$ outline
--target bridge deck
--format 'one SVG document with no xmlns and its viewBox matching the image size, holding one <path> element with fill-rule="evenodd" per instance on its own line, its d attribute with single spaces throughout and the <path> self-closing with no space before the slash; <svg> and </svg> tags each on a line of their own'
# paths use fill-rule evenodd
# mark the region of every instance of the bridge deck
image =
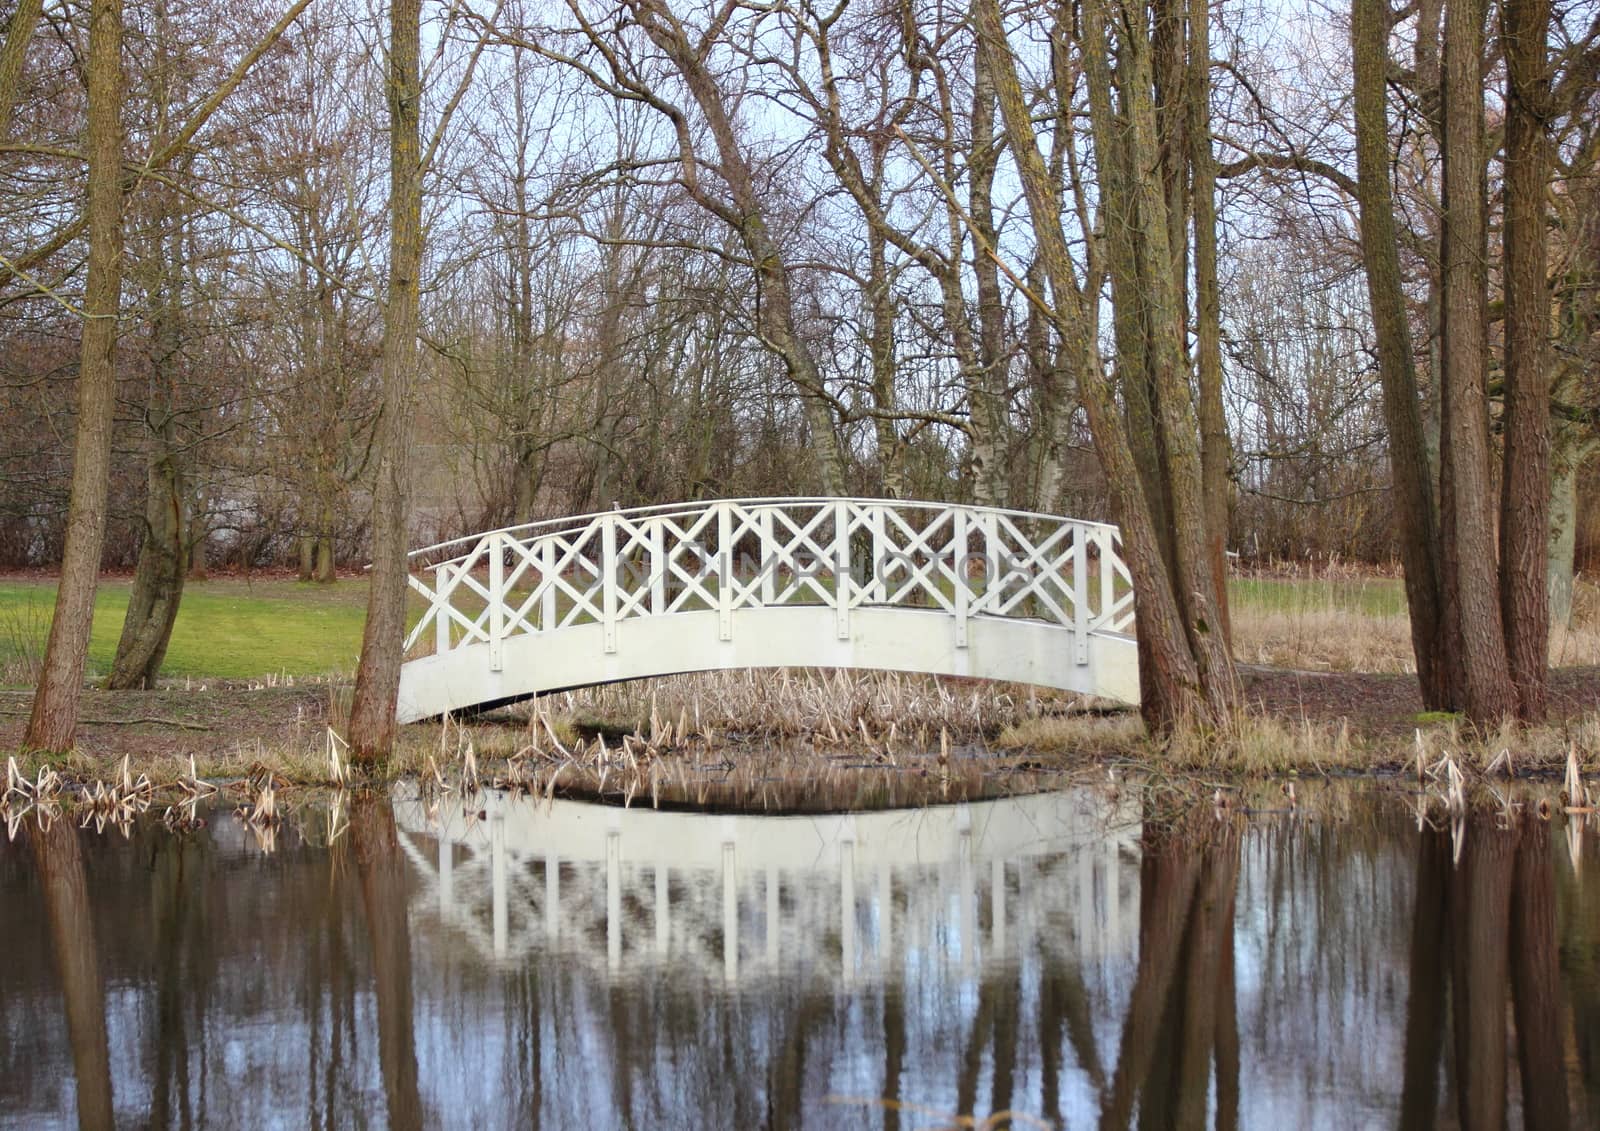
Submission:
<svg viewBox="0 0 1600 1131">
<path fill-rule="evenodd" d="M 412 557 L 426 573 L 410 581 L 430 604 L 408 641 L 398 707 L 402 721 L 555 690 L 650 676 L 711 669 L 799 666 L 900 670 L 1031 683 L 1133 702 L 1138 698 L 1131 591 L 1114 527 L 1043 515 L 976 507 L 861 499 L 730 500 L 604 513 L 494 532 L 419 551 Z"/>
</svg>

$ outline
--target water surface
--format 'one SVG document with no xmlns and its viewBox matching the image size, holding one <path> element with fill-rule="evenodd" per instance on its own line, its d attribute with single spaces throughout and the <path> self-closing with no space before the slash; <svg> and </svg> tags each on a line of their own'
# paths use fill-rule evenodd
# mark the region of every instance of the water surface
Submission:
<svg viewBox="0 0 1600 1131">
<path fill-rule="evenodd" d="M 1327 807 L 1327 814 L 1200 815 L 1176 831 L 1144 822 L 1141 797 L 1086 790 L 905 811 L 783 817 L 704 815 L 507 798 L 368 801 L 333 816 L 307 809 L 269 842 L 223 811 L 202 831 L 177 837 L 153 822 L 99 834 L 59 821 L 0 847 L 0 1127 L 927 1127 L 1014 1111 L 1019 1127 L 1595 1127 L 1600 1116 L 1600 867 L 1595 833 L 1563 821 L 1475 819 L 1457 830 L 1418 826 L 1405 796 L 1381 791 Z"/>
</svg>

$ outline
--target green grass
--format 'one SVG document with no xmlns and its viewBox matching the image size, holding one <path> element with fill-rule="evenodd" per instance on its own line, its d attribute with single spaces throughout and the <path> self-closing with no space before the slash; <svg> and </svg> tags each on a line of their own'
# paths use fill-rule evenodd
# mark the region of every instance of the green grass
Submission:
<svg viewBox="0 0 1600 1131">
<path fill-rule="evenodd" d="M 1236 609 L 1260 612 L 1334 611 L 1372 616 L 1403 616 L 1407 612 L 1403 584 L 1398 579 L 1375 577 L 1353 577 L 1349 578 L 1234 578 L 1229 581 L 1230 600 Z"/>
<path fill-rule="evenodd" d="M 351 673 L 359 650 L 367 590 L 366 580 L 342 580 L 331 587 L 288 581 L 250 581 L 221 578 L 186 586 L 163 670 L 164 677 L 247 679 L 283 674 L 298 677 Z M 55 581 L 0 580 L 0 671 L 12 668 L 24 647 L 41 653 L 55 595 Z M 127 607 L 130 585 L 127 579 L 103 579 L 98 590 L 89 657 L 92 677 L 109 671 Z"/>
<path fill-rule="evenodd" d="M 367 589 L 365 579 L 352 579 L 325 586 L 288 581 L 218 578 L 187 586 L 163 671 L 168 678 L 246 679 L 288 675 L 298 677 L 351 673 L 358 653 Z M 1399 581 L 1381 578 L 1325 579 L 1240 578 L 1229 583 L 1235 608 L 1267 612 L 1330 610 L 1369 615 L 1404 615 L 1404 594 Z M 0 580 L 0 672 L 15 683 L 20 657 L 41 653 L 55 594 L 54 580 Z M 91 679 L 108 671 L 126 610 L 130 584 L 127 579 L 104 579 L 99 587 L 90 652 Z M 476 602 L 463 588 L 460 603 L 465 610 L 476 613 Z M 571 605 L 563 594 L 558 610 L 564 614 Z M 790 600 L 817 599 L 807 591 Z M 418 600 L 411 616 L 422 611 Z"/>
</svg>

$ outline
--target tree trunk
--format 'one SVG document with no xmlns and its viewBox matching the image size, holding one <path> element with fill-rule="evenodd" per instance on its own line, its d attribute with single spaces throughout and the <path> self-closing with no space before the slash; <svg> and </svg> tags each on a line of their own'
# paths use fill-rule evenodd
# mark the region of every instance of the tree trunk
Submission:
<svg viewBox="0 0 1600 1131">
<path fill-rule="evenodd" d="M 1223 397 L 1216 203 L 1216 168 L 1210 124 L 1210 90 L 1209 3 L 1205 0 L 1189 0 L 1190 35 L 1187 100 L 1190 117 L 1188 132 L 1192 177 L 1197 385 L 1206 534 L 1215 586 L 1214 598 L 1224 641 L 1231 645 L 1231 621 L 1227 586 L 1228 566 L 1226 547 L 1229 529 L 1231 448 Z"/>
<path fill-rule="evenodd" d="M 1493 723 L 1516 712 L 1517 696 L 1510 678 L 1500 608 L 1487 412 L 1487 311 L 1485 141 L 1482 75 L 1487 0 L 1448 0 L 1446 5 L 1443 68 L 1444 148 L 1443 152 L 1442 339 L 1440 488 L 1443 586 L 1446 628 L 1457 650 L 1457 705 L 1475 723 Z"/>
<path fill-rule="evenodd" d="M 1125 281 L 1124 293 L 1135 289 L 1143 298 L 1146 316 L 1145 383 L 1152 396 L 1160 463 L 1157 474 L 1170 505 L 1169 576 L 1189 649 L 1207 695 L 1217 697 L 1217 707 L 1233 699 L 1233 674 L 1214 598 L 1219 584 L 1211 570 L 1207 545 L 1198 423 L 1190 387 L 1183 331 L 1185 320 L 1181 274 L 1184 257 L 1171 246 L 1168 200 L 1160 166 L 1160 141 L 1154 97 L 1153 50 L 1143 5 L 1123 4 L 1117 22 L 1121 32 L 1116 74 L 1120 89 L 1122 113 L 1115 126 L 1124 131 L 1126 186 L 1136 219 L 1134 279 Z M 1085 8 L 1085 67 L 1104 74 L 1110 22 L 1104 0 L 1092 0 Z M 1102 113 L 1097 141 L 1108 123 Z"/>
<path fill-rule="evenodd" d="M 92 0 L 87 71 L 87 137 L 88 177 L 86 212 L 89 248 L 77 396 L 78 418 L 61 575 L 50 633 L 23 745 L 29 748 L 61 752 L 72 748 L 90 634 L 104 534 L 116 391 L 115 357 L 122 263 L 121 121 L 122 76 L 121 72 L 122 0 Z"/>
<path fill-rule="evenodd" d="M 6 26 L 4 46 L 0 46 L 0 141 L 5 140 L 9 134 L 27 51 L 43 9 L 43 0 L 20 0 Z"/>
<path fill-rule="evenodd" d="M 209 579 L 210 554 L 209 549 L 208 502 L 206 492 L 202 489 L 191 499 L 188 511 L 187 545 L 189 556 L 188 580 L 202 582 Z"/>
<path fill-rule="evenodd" d="M 772 234 L 756 188 L 754 172 L 740 142 L 729 108 L 702 52 L 689 42 L 687 33 L 663 0 L 629 0 L 628 6 L 639 25 L 676 68 L 699 109 L 718 152 L 717 171 L 728 187 L 732 209 L 700 189 L 695 155 L 684 151 L 685 181 L 692 196 L 734 228 L 752 262 L 759 290 L 757 329 L 765 345 L 782 359 L 787 375 L 800 394 L 823 492 L 832 495 L 844 495 L 847 479 L 846 464 L 823 379 L 812 350 L 799 333 L 794 310 L 789 263 Z"/>
<path fill-rule="evenodd" d="M 1546 52 L 1551 14 L 1550 0 L 1502 0 L 1501 43 L 1507 66 L 1503 249 L 1506 381 L 1500 535 L 1500 603 L 1507 658 L 1522 720 L 1541 722 L 1546 711 L 1550 616 L 1547 582 L 1551 499 L 1551 363 L 1548 339 L 1552 297 L 1546 280 L 1546 197 L 1550 168 L 1548 128 L 1549 75 Z"/>
<path fill-rule="evenodd" d="M 892 414 L 896 407 L 895 377 L 896 373 L 895 327 L 896 309 L 887 258 L 887 241 L 880 227 L 869 224 L 867 232 L 869 255 L 869 273 L 866 289 L 869 306 L 870 357 L 874 403 L 880 413 Z M 891 415 L 880 415 L 873 420 L 878 453 L 882 494 L 889 498 L 903 498 L 905 494 L 902 448 L 897 424 Z"/>
<path fill-rule="evenodd" d="M 391 132 L 390 253 L 382 348 L 382 394 L 378 462 L 372 515 L 373 559 L 361 654 L 357 669 L 348 732 L 353 759 L 366 766 L 384 762 L 392 749 L 405 622 L 408 569 L 407 513 L 410 386 L 416 366 L 419 319 L 419 279 L 422 266 L 420 104 L 420 0 L 391 0 L 387 91 Z"/>
<path fill-rule="evenodd" d="M 106 687 L 113 690 L 154 689 L 178 612 L 188 568 L 188 538 L 183 506 L 186 486 L 165 436 L 156 439 L 149 466 L 144 534 L 123 627 Z"/>
<path fill-rule="evenodd" d="M 1360 243 L 1377 346 L 1376 353 L 1388 442 L 1397 535 L 1403 568 L 1413 647 L 1424 705 L 1431 709 L 1453 709 L 1456 705 L 1448 674 L 1451 667 L 1449 635 L 1444 631 L 1442 580 L 1431 462 L 1423 429 L 1419 393 L 1400 270 L 1396 216 L 1391 186 L 1386 95 L 1389 10 L 1385 0 L 1353 0 L 1351 24 Z"/>
<path fill-rule="evenodd" d="M 188 570 L 189 535 L 185 504 L 188 492 L 177 448 L 174 415 L 181 380 L 182 328 L 182 281 L 185 223 L 167 198 L 156 196 L 154 255 L 145 257 L 146 264 L 154 268 L 144 286 L 152 311 L 150 327 L 152 377 L 143 408 L 148 428 L 147 484 L 143 538 L 119 642 L 105 687 L 115 690 L 154 689 L 178 612 Z M 165 25 L 165 11 L 157 5 L 158 26 Z M 170 242 L 161 229 L 172 227 Z"/>
<path fill-rule="evenodd" d="M 1061 222 L 1062 209 L 1055 184 L 1037 145 L 1033 123 L 1004 30 L 998 0 L 975 0 L 973 7 L 979 50 L 988 54 L 1001 115 L 1023 187 L 1044 273 L 1050 284 L 1051 315 L 1066 355 L 1079 372 L 1079 393 L 1107 483 L 1114 515 L 1122 525 L 1123 550 L 1138 598 L 1141 659 L 1141 708 L 1146 722 L 1156 730 L 1167 730 L 1182 720 L 1218 723 L 1230 713 L 1237 693 L 1231 662 L 1202 610 L 1209 611 L 1209 581 L 1197 588 L 1189 585 L 1182 603 L 1175 592 L 1180 579 L 1205 566 L 1203 557 L 1190 557 L 1184 571 L 1174 575 L 1168 568 L 1128 438 L 1101 366 L 1097 344 L 1098 326 L 1092 323 Z M 1096 24 L 1085 40 L 1105 48 L 1103 7 L 1093 3 L 1085 6 L 1086 21 Z M 1193 491 L 1193 524 L 1188 532 L 1199 545 L 1198 459 L 1184 485 Z M 1183 379 L 1181 374 L 1166 374 L 1167 381 Z"/>
<path fill-rule="evenodd" d="M 1552 485 L 1547 580 L 1552 624 L 1563 628 L 1570 627 L 1573 605 L 1577 525 L 1579 516 L 1577 504 L 1580 473 L 1588 454 L 1596 445 L 1573 438 L 1560 446 L 1560 454 L 1555 460 L 1555 472 Z"/>
<path fill-rule="evenodd" d="M 1008 500 L 1005 459 L 1006 399 L 1006 318 L 997 265 L 990 251 L 1000 246 L 993 220 L 993 186 L 1000 150 L 994 134 L 994 91 L 989 66 L 981 52 L 974 60 L 974 84 L 971 123 L 972 135 L 969 162 L 969 211 L 975 232 L 971 268 L 976 284 L 978 323 L 978 368 L 969 381 L 968 397 L 973 473 L 973 500 L 980 505 L 1005 506 Z"/>
</svg>

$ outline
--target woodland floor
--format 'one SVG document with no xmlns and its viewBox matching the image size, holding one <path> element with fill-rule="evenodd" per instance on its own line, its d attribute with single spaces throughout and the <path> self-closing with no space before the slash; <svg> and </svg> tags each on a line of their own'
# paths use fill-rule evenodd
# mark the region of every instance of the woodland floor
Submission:
<svg viewBox="0 0 1600 1131">
<path fill-rule="evenodd" d="M 320 745 L 338 688 L 328 683 L 271 686 L 239 681 L 192 682 L 140 693 L 87 690 L 82 701 L 78 737 L 80 752 L 92 758 L 118 757 L 229 756 L 248 759 L 253 749 L 265 754 L 307 750 Z M 1243 668 L 1248 700 L 1265 714 L 1286 722 L 1337 725 L 1345 719 L 1354 734 L 1376 740 L 1408 735 L 1426 721 L 1414 675 L 1300 671 L 1251 665 Z M 1600 667 L 1559 668 L 1551 673 L 1550 723 L 1557 726 L 1600 709 Z M 18 749 L 31 700 L 31 691 L 0 689 L 0 752 Z"/>
<path fill-rule="evenodd" d="M 1242 667 L 1248 699 L 1270 715 L 1287 720 L 1305 719 L 1315 723 L 1336 723 L 1347 718 L 1353 731 L 1376 738 L 1392 735 L 1408 735 L 1418 724 L 1423 708 L 1416 676 L 1408 674 L 1303 671 L 1251 665 Z M 1600 710 L 1600 665 L 1553 669 L 1550 674 L 1549 722 L 1554 725 Z"/>
</svg>

